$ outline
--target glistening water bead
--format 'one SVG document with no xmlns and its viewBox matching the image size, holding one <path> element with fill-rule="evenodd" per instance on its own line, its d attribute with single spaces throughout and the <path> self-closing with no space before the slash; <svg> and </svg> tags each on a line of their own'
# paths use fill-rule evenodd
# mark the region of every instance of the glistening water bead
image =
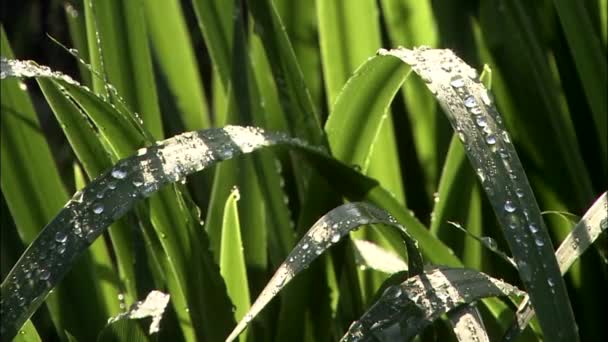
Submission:
<svg viewBox="0 0 608 342">
<path fill-rule="evenodd" d="M 514 204 L 511 200 L 506 200 L 504 206 L 505 211 L 512 213 L 516 211 L 516 208 Z"/>
<path fill-rule="evenodd" d="M 103 204 L 99 203 L 98 203 L 93 206 L 93 211 L 95 214 L 99 214 L 103 213 L 104 209 L 104 208 Z"/>
<path fill-rule="evenodd" d="M 477 106 L 477 103 L 474 97 L 475 96 L 469 95 L 464 99 L 464 105 L 468 108 L 472 108 Z"/>
<path fill-rule="evenodd" d="M 122 179 L 126 177 L 127 173 L 126 171 L 119 169 L 114 169 L 116 170 L 112 170 L 111 174 L 112 176 L 113 177 L 117 179 Z"/>
</svg>

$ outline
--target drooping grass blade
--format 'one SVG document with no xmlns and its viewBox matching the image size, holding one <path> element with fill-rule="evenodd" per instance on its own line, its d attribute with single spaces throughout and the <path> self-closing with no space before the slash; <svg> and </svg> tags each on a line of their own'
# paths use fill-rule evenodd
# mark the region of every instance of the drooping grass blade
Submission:
<svg viewBox="0 0 608 342">
<path fill-rule="evenodd" d="M 334 209 L 319 219 L 296 245 L 286 260 L 275 272 L 273 276 L 256 300 L 249 311 L 228 337 L 226 341 L 232 341 L 242 332 L 247 325 L 270 301 L 289 282 L 327 249 L 339 241 L 352 230 L 366 224 L 381 223 L 395 227 L 400 231 L 408 251 L 408 270 L 412 275 L 422 272 L 422 257 L 418 250 L 417 243 L 410 236 L 404 226 L 400 224 L 387 212 L 364 202 L 353 202 Z"/>
</svg>

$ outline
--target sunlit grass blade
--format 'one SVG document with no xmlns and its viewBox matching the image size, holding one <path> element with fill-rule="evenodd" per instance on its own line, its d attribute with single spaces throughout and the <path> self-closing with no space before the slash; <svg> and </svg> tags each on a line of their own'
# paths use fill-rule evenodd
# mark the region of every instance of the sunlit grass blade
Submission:
<svg viewBox="0 0 608 342">
<path fill-rule="evenodd" d="M 493 278 L 483 273 L 466 269 L 441 267 L 428 270 L 421 274 L 409 278 L 404 282 L 398 285 L 393 285 L 385 289 L 381 297 L 359 320 L 353 323 L 342 340 L 347 341 L 372 341 L 379 338 L 407 341 L 419 333 L 442 314 L 454 309 L 463 304 L 470 303 L 485 297 L 523 295 L 521 291 L 509 284 Z"/>
<path fill-rule="evenodd" d="M 97 134 L 81 111 L 72 101 L 67 94 L 61 91 L 62 87 L 49 79 L 38 79 L 38 83 L 45 97 L 57 119 L 64 129 L 67 138 L 71 145 L 74 152 L 83 166 L 85 171 L 91 179 L 95 177 L 112 165 L 110 156 L 104 148 Z M 126 302 L 130 304 L 137 298 L 135 283 L 135 273 L 133 264 L 134 256 L 132 252 L 129 233 L 126 222 L 120 221 L 115 224 L 116 228 L 110 231 L 114 251 L 120 274 L 121 286 L 114 284 L 116 290 L 125 291 Z M 78 175 L 77 189 L 84 187 L 84 175 Z M 104 242 L 94 243 L 101 250 L 106 248 Z M 117 306 L 117 292 L 111 296 L 113 303 Z M 116 314 L 117 307 L 111 307 L 110 314 Z M 108 270 L 113 268 L 110 263 Z M 98 139 L 90 139 L 94 136 Z M 76 169 L 81 172 L 80 168 Z"/>
<path fill-rule="evenodd" d="M 551 241 L 545 227 L 541 214 L 518 157 L 512 144 L 509 135 L 504 129 L 501 117 L 494 106 L 489 93 L 477 79 L 477 72 L 457 57 L 449 50 L 419 49 L 415 50 L 399 49 L 380 53 L 391 54 L 412 65 L 414 70 L 426 83 L 431 92 L 436 95 L 450 122 L 463 143 L 470 161 L 477 174 L 492 205 L 503 233 L 518 266 L 521 279 L 528 292 L 538 314 L 540 323 L 547 339 L 577 339 L 577 334 L 572 310 L 553 250 Z"/>
<path fill-rule="evenodd" d="M 608 229 L 608 203 L 607 194 L 605 191 L 592 205 L 572 231 L 562 242 L 555 254 L 558 261 L 561 273 L 565 274 L 576 260 L 593 244 L 600 235 Z M 529 304 L 529 300 L 526 296 L 522 302 L 513 325 L 505 338 L 507 340 L 513 340 L 527 325 L 534 314 L 534 309 Z"/>
<path fill-rule="evenodd" d="M 248 285 L 248 280 L 241 236 L 241 228 L 237 203 L 240 196 L 239 190 L 234 188 L 226 200 L 223 219 L 221 240 L 220 257 L 220 271 L 226 283 L 228 294 L 236 308 L 235 313 L 235 317 L 238 321 L 244 317 L 250 306 L 250 297 Z"/>
<path fill-rule="evenodd" d="M 110 224 L 130 210 L 138 200 L 150 196 L 164 185 L 183 179 L 186 175 L 203 169 L 217 162 L 264 147 L 277 144 L 286 144 L 306 152 L 317 162 L 323 163 L 330 177 L 342 177 L 345 170 L 351 171 L 351 181 L 359 182 L 357 188 L 345 189 L 347 193 L 368 191 L 374 182 L 339 163 L 317 148 L 311 147 L 300 140 L 291 138 L 279 133 L 268 133 L 256 128 L 232 126 L 226 128 L 186 133 L 139 150 L 138 154 L 120 162 L 76 194 L 46 227 L 29 247 L 2 284 L 2 309 L 6 314 L 2 315 L 1 325 L 4 336 L 14 336 L 18 328 L 33 314 L 56 284 L 70 269 L 74 261 Z M 222 314 L 219 310 L 230 310 L 230 305 L 224 302 L 220 290 L 224 285 L 209 277 L 204 284 L 206 293 L 213 293 L 216 298 L 209 298 L 217 319 Z M 175 253 L 176 244 L 172 235 L 177 232 L 159 231 L 161 244 L 174 243 L 170 245 L 162 245 L 169 253 Z M 62 261 L 42 269 L 32 261 L 43 253 L 49 260 L 57 259 Z M 22 293 L 23 299 L 15 289 L 23 283 L 28 284 L 27 293 Z M 183 287 L 185 274 L 179 273 L 178 279 Z M 209 317 L 206 324 L 220 324 Z M 219 325 L 214 333 L 219 334 L 223 328 Z M 54 242 L 59 232 L 62 242 Z M 57 243 L 66 248 L 53 248 Z M 221 324 L 229 324 L 230 319 L 226 319 Z M 205 264 L 208 272 L 212 266 Z M 208 248 L 202 242 L 200 248 Z M 178 288 L 176 294 L 183 295 Z M 99 199 L 98 193 L 105 193 Z M 181 254 L 172 254 L 179 258 Z"/>
<path fill-rule="evenodd" d="M 448 313 L 448 317 L 453 329 L 455 335 L 458 340 L 463 342 L 470 341 L 489 342 L 490 340 L 480 314 L 476 307 L 472 304 L 468 305 L 463 305 L 456 309 L 455 309 Z"/>
<path fill-rule="evenodd" d="M 196 231 L 200 219 L 196 214 L 188 209 L 187 205 L 190 201 L 185 193 L 175 187 L 171 189 L 164 189 L 150 199 L 150 220 L 166 256 L 155 256 L 158 259 L 167 257 L 168 262 L 163 265 L 168 266 L 164 271 L 174 278 L 167 280 L 173 298 L 172 302 L 178 315 L 181 326 L 187 339 L 194 339 L 194 333 L 209 335 L 222 335 L 221 329 L 228 329 L 232 314 L 228 306 L 221 306 L 220 302 L 228 302 L 223 281 L 207 247 L 206 235 Z M 118 110 L 67 76 L 31 62 L 9 61 L 2 59 L 2 68 L 6 75 L 12 77 L 26 77 L 51 78 L 65 88 L 73 100 L 81 106 L 104 138 L 114 160 L 130 155 L 137 147 L 151 143 L 151 137 L 132 113 Z M 195 272 L 187 271 L 190 260 L 199 260 L 201 266 Z M 187 302 L 217 303 L 220 311 L 212 305 L 193 305 L 190 310 Z M 192 319 L 197 323 L 204 325 L 204 329 L 191 322 L 191 316 L 204 315 L 210 319 Z M 172 238 L 167 238 L 168 232 L 172 232 Z M 208 280 L 202 283 L 203 275 Z"/>
<path fill-rule="evenodd" d="M 345 122 L 365 128 L 366 134 L 357 142 L 356 146 L 362 154 L 355 157 L 336 154 L 343 161 L 356 165 L 365 173 L 378 180 L 383 187 L 395 194 L 399 201 L 404 202 L 404 194 L 391 112 L 388 108 L 396 91 L 392 88 L 401 86 L 407 69 L 392 65 L 397 71 L 395 76 L 385 74 L 383 79 L 376 74 L 369 71 L 378 65 L 372 64 L 360 67 L 381 45 L 381 35 L 376 0 L 362 0 L 358 6 L 348 6 L 348 1 L 338 1 L 322 1 L 317 3 L 320 44 L 324 77 L 328 103 L 327 107 L 331 110 L 330 118 L 335 115 L 332 126 L 329 121 L 325 126 L 326 132 Z M 342 146 L 354 146 L 352 138 L 342 142 Z M 333 150 L 337 141 L 342 138 L 339 133 L 330 144 Z M 340 132 L 354 135 L 360 131 L 344 129 Z M 367 129 L 364 120 L 368 114 L 372 123 Z M 350 80 L 357 84 L 349 88 L 344 86 Z M 383 93 L 380 100 L 369 100 L 377 98 L 375 93 Z M 359 80 L 360 75 L 367 79 Z M 342 104 L 338 102 L 342 97 Z"/>
<path fill-rule="evenodd" d="M 28 320 L 19 331 L 17 335 L 13 340 L 13 342 L 40 342 L 42 341 L 35 327 L 32 322 Z"/>
<path fill-rule="evenodd" d="M 268 0 L 248 2 L 249 9 L 254 19 L 255 31 L 260 37 L 264 45 L 267 57 L 270 63 L 282 106 L 288 118 L 289 131 L 295 136 L 302 138 L 315 145 L 326 145 L 326 139 L 321 127 L 319 116 L 314 107 L 294 52 L 282 22 L 272 2 Z"/>
<path fill-rule="evenodd" d="M 419 187 L 426 191 L 427 198 L 436 191 L 440 169 L 440 165 L 448 142 L 449 130 L 449 124 L 443 120 L 432 95 L 426 90 L 424 83 L 413 77 L 407 80 L 401 89 L 408 115 L 417 158 L 423 171 L 420 176 L 424 178 L 424 186 Z M 438 43 L 437 25 L 434 16 L 431 1 L 425 0 L 412 2 L 407 0 L 382 0 L 380 2 L 386 23 L 385 27 L 391 42 L 391 46 L 426 46 L 437 47 Z M 413 173 L 407 170 L 416 167 L 413 163 L 407 163 L 406 176 Z M 415 189 L 408 189 L 410 192 Z"/>
<path fill-rule="evenodd" d="M 72 3 L 66 2 L 64 6 L 65 13 L 72 44 L 83 60 L 88 61 L 90 60 L 89 56 L 86 29 L 86 25 L 84 15 L 84 9 L 82 8 L 83 2 Z M 84 65 L 78 64 L 82 83 L 90 87 L 92 86 L 91 75 L 90 71 Z"/>
<path fill-rule="evenodd" d="M 1 148 L 1 180 L 2 192 L 22 242 L 26 246 L 34 240 L 37 234 L 67 200 L 68 196 L 61 179 L 49 147 L 43 135 L 35 112 L 29 97 L 26 84 L 16 79 L 4 79 L 0 82 L 2 139 Z M 90 332 L 103 324 L 105 309 L 101 303 L 101 295 L 95 286 L 96 278 L 90 253 L 87 251 L 78 262 L 75 272 L 70 274 L 67 281 L 56 290 L 47 303 L 53 323 L 61 337 L 67 329 L 78 336 L 95 338 Z M 7 76 L 4 66 L 5 57 L 11 57 L 12 53 L 3 30 L 1 30 L 2 65 L 0 68 L 3 76 Z M 74 308 L 66 311 L 67 305 L 75 298 L 89 298 L 92 306 Z M 86 316 L 91 319 L 78 325 L 75 317 Z M 43 258 L 39 263 L 44 266 L 48 261 Z M 74 284 L 83 284 L 82 288 L 74 287 Z M 14 294 L 21 298 L 21 293 L 18 291 Z"/>
<path fill-rule="evenodd" d="M 200 74 L 196 61 L 180 2 L 175 0 L 163 1 L 144 1 L 143 5 L 145 12 L 147 26 L 151 42 L 157 57 L 158 64 L 179 109 L 183 128 L 187 131 L 209 128 L 211 124 L 206 99 Z"/>
<path fill-rule="evenodd" d="M 84 0 L 89 50 L 92 67 L 106 77 L 102 82 L 93 82 L 95 92 L 99 94 L 109 93 L 114 101 L 118 101 L 111 90 L 107 88 L 110 83 L 124 100 L 131 111 L 139 113 L 147 130 L 157 139 L 163 138 L 163 131 L 150 50 L 148 42 L 144 13 L 139 2 L 114 0 L 100 2 Z"/>
<path fill-rule="evenodd" d="M 422 259 L 416 243 L 410 236 L 404 226 L 400 224 L 387 212 L 364 202 L 354 202 L 337 207 L 319 219 L 300 240 L 289 255 L 287 259 L 275 272 L 273 276 L 256 300 L 249 311 L 228 337 L 226 341 L 233 341 L 244 330 L 247 325 L 270 301 L 289 282 L 315 259 L 326 251 L 332 245 L 338 242 L 351 231 L 363 225 L 381 223 L 397 228 L 401 234 L 407 248 L 408 256 L 408 267 L 410 274 L 415 275 L 422 271 Z"/>
</svg>

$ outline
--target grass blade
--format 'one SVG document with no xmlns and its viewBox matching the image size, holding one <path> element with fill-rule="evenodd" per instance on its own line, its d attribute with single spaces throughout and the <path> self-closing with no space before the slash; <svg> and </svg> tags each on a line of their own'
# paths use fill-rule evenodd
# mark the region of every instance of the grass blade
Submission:
<svg viewBox="0 0 608 342">
<path fill-rule="evenodd" d="M 267 57 L 270 63 L 279 95 L 285 114 L 289 116 L 288 123 L 290 131 L 293 135 L 302 138 L 315 145 L 326 145 L 326 138 L 321 128 L 320 119 L 315 109 L 293 50 L 283 24 L 272 2 L 268 0 L 248 2 L 250 11 L 255 21 L 254 26 L 264 45 Z"/>
<path fill-rule="evenodd" d="M 243 284 L 249 284 L 247 274 L 241 236 L 241 228 L 237 204 L 240 196 L 238 188 L 234 188 L 231 192 L 226 201 L 225 205 L 222 229 L 220 256 L 220 271 L 226 283 L 228 293 L 236 308 L 235 317 L 238 321 L 244 317 L 250 306 L 250 298 L 248 286 Z M 247 338 L 243 337 L 244 341 Z"/>
<path fill-rule="evenodd" d="M 95 2 L 91 0 L 85 0 L 85 11 L 89 48 L 93 68 L 101 72 L 104 78 L 103 82 L 93 82 L 95 92 L 99 94 L 109 93 L 116 102 L 112 89 L 108 88 L 108 84 L 112 84 L 131 110 L 142 115 L 144 126 L 157 139 L 164 137 L 149 46 L 145 22 L 144 13 L 139 2 L 135 1 L 129 1 L 125 2 L 118 0 Z"/>
<path fill-rule="evenodd" d="M 317 148 L 313 148 L 299 140 L 289 138 L 283 134 L 265 132 L 260 129 L 228 126 L 222 129 L 212 129 L 196 133 L 184 133 L 153 146 L 139 150 L 138 154 L 122 161 L 93 181 L 85 189 L 74 196 L 46 227 L 25 252 L 1 285 L 3 315 L 1 322 L 3 336 L 13 337 L 18 329 L 41 304 L 49 292 L 68 271 L 77 257 L 113 222 L 130 210 L 137 200 L 150 196 L 164 185 L 181 180 L 188 174 L 201 170 L 219 161 L 229 159 L 242 153 L 248 153 L 260 148 L 278 144 L 286 144 L 306 152 L 319 161 L 325 160 L 324 169 L 338 168 L 334 176 L 343 179 L 343 172 L 350 169 L 352 177 L 362 182 L 357 191 L 365 192 L 373 182 L 331 158 Z M 42 269 L 32 260 L 43 254 L 51 260 L 61 261 Z M 61 243 L 63 253 L 57 253 L 55 238 L 58 233 L 68 237 Z M 169 231 L 160 231 L 161 244 L 175 241 L 168 237 Z M 28 284 L 21 298 L 15 290 L 20 284 Z M 213 308 L 218 316 L 217 309 L 230 307 L 217 302 Z M 219 286 L 211 277 L 203 286 Z M 219 290 L 213 289 L 216 298 L 211 300 L 220 301 Z M 108 192 L 108 184 L 116 182 L 116 188 Z M 164 246 L 171 253 L 176 246 Z M 100 198 L 96 195 L 102 192 L 104 196 Z M 200 248 L 207 248 L 203 243 Z M 351 188 L 347 193 L 353 193 Z"/>
<path fill-rule="evenodd" d="M 607 194 L 605 191 L 592 205 L 572 231 L 562 242 L 555 254 L 559 264 L 560 270 L 562 275 L 566 273 L 572 265 L 595 241 L 604 231 L 608 230 L 608 205 Z M 513 340 L 527 325 L 534 315 L 534 310 L 529 302 L 529 298 L 525 297 L 518 310 L 516 319 L 510 330 L 506 335 L 505 340 Z"/>
<path fill-rule="evenodd" d="M 3 79 L 0 83 L 1 91 L 2 115 L 0 115 L 2 133 L 1 154 L 1 180 L 2 192 L 22 242 L 27 245 L 33 241 L 38 233 L 68 198 L 67 194 L 46 141 L 41 131 L 36 114 L 30 100 L 25 83 L 20 81 Z M 92 262 L 91 254 L 88 250 L 78 262 L 75 272 L 70 274 L 66 283 L 58 288 L 47 302 L 53 323 L 61 337 L 66 329 L 83 338 L 95 338 L 90 333 L 104 324 L 105 316 L 102 295 L 96 286 L 97 279 Z M 3 30 L 1 30 L 1 48 L 3 56 L 0 61 L 0 74 L 7 76 L 4 66 L 5 57 L 11 57 L 12 53 Z M 66 309 L 75 298 L 89 299 L 91 306 Z M 90 316 L 86 323 L 78 324 L 75 317 Z M 43 258 L 39 263 L 43 264 L 48 261 Z M 73 284 L 82 284 L 81 289 Z M 22 298 L 18 291 L 15 295 Z"/>
<path fill-rule="evenodd" d="M 394 78 L 385 73 L 383 80 L 375 73 L 368 77 L 370 70 L 378 65 L 374 63 L 359 68 L 381 45 L 381 33 L 377 16 L 378 10 L 376 1 L 370 0 L 361 1 L 358 6 L 347 6 L 348 1 L 318 1 L 319 36 L 328 103 L 331 113 L 329 118 L 337 114 L 331 126 L 326 125 L 325 129 L 336 129 L 336 124 L 347 122 L 351 124 L 366 122 L 360 118 L 372 117 L 370 128 L 357 144 L 352 144 L 352 138 L 342 143 L 342 146 L 355 145 L 364 155 L 353 158 L 334 152 L 344 162 L 360 166 L 363 172 L 378 180 L 383 187 L 395 194 L 402 203 L 405 198 L 403 188 L 391 113 L 388 109 L 396 91 L 392 88 L 400 86 L 404 79 L 407 68 L 392 65 L 398 71 Z M 344 86 L 348 80 L 358 80 L 351 83 L 359 83 L 350 88 Z M 336 141 L 341 138 L 339 133 L 330 144 L 333 152 Z M 357 134 L 358 131 L 339 130 L 343 133 Z M 385 92 L 379 100 L 375 100 L 377 93 Z M 359 79 L 364 74 L 366 79 Z M 392 164 L 391 168 L 384 167 Z"/>
<path fill-rule="evenodd" d="M 453 127 L 465 145 L 470 162 L 475 169 L 488 196 L 514 258 L 519 268 L 519 273 L 538 314 L 541 326 L 548 339 L 562 339 L 577 340 L 577 334 L 572 310 L 553 250 L 551 241 L 545 227 L 541 214 L 518 157 L 511 143 L 508 133 L 504 130 L 501 117 L 493 105 L 489 94 L 482 84 L 478 82 L 476 71 L 464 63 L 449 50 L 420 49 L 416 50 L 399 49 L 381 53 L 392 54 L 413 66 L 414 71 L 426 82 L 430 91 L 436 95 Z"/>
<path fill-rule="evenodd" d="M 182 8 L 179 1 L 174 0 L 168 1 L 143 1 L 147 25 L 151 42 L 157 57 L 158 63 L 176 103 L 180 113 L 183 127 L 187 131 L 209 128 L 211 123 L 202 82 L 183 14 Z"/>
<path fill-rule="evenodd" d="M 20 330 L 16 337 L 13 340 L 13 342 L 40 342 L 42 341 L 35 327 L 29 319 Z"/>
<path fill-rule="evenodd" d="M 592 110 L 593 118 L 599 139 L 600 150 L 603 156 L 608 155 L 608 140 L 605 130 L 608 125 L 608 110 L 604 92 L 608 83 L 608 74 L 605 51 L 602 47 L 601 39 L 593 28 L 587 12 L 582 2 L 576 1 L 552 0 L 559 18 L 576 65 L 587 100 Z M 604 174 L 608 170 L 604 164 Z"/>
<path fill-rule="evenodd" d="M 409 278 L 401 284 L 388 287 L 383 293 L 381 297 L 358 321 L 353 323 L 342 341 L 372 341 L 376 339 L 401 340 L 408 340 L 417 335 L 426 326 L 443 314 L 461 305 L 475 301 L 485 297 L 523 295 L 517 288 L 480 272 L 459 268 L 440 268 L 430 269 L 421 274 Z"/>
<path fill-rule="evenodd" d="M 463 305 L 456 309 L 455 309 L 448 313 L 449 320 L 456 336 L 459 341 L 470 341 L 489 342 L 490 340 L 480 314 L 476 307 L 470 304 L 471 305 Z"/>
<path fill-rule="evenodd" d="M 410 236 L 405 228 L 401 225 L 389 214 L 383 210 L 363 202 L 354 202 L 339 207 L 331 211 L 319 219 L 296 245 L 286 260 L 275 272 L 273 276 L 256 300 L 249 311 L 228 337 L 226 341 L 233 341 L 244 330 L 247 325 L 293 277 L 306 268 L 316 258 L 332 245 L 340 241 L 343 236 L 347 235 L 350 231 L 367 224 L 382 223 L 397 228 L 401 233 L 408 250 L 408 267 L 410 274 L 419 274 L 422 270 L 422 257 L 419 252 L 416 242 Z"/>
</svg>

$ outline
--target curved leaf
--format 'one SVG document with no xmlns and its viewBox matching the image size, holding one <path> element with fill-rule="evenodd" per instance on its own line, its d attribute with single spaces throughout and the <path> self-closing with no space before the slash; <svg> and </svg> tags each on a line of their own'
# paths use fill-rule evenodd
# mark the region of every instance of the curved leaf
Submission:
<svg viewBox="0 0 608 342">
<path fill-rule="evenodd" d="M 565 274 L 572 265 L 600 235 L 604 231 L 608 230 L 608 207 L 607 194 L 605 191 L 594 203 L 579 222 L 561 244 L 555 254 L 560 267 L 561 275 Z M 505 337 L 505 340 L 513 340 L 527 325 L 534 315 L 534 310 L 530 304 L 528 296 L 526 296 L 520 305 L 517 312 L 517 316 Z M 551 286 L 554 282 L 551 278 L 546 280 Z"/>
<path fill-rule="evenodd" d="M 401 340 L 405 341 L 411 339 L 441 315 L 466 303 L 470 303 L 485 297 L 523 295 L 517 288 L 477 271 L 459 268 L 451 268 L 439 267 L 409 278 L 399 285 L 393 285 L 386 288 L 378 301 L 357 321 L 353 323 L 342 340 L 347 341 Z"/>
<path fill-rule="evenodd" d="M 3 282 L 1 288 L 2 300 L 1 307 L 3 312 L 1 324 L 3 336 L 13 337 L 16 331 L 43 301 L 48 293 L 67 272 L 77 257 L 113 222 L 129 211 L 139 199 L 150 196 L 163 185 L 180 180 L 186 175 L 203 169 L 219 161 L 231 158 L 236 155 L 274 144 L 290 144 L 316 152 L 321 153 L 298 140 L 292 140 L 281 134 L 266 133 L 258 129 L 229 126 L 223 129 L 213 129 L 196 133 L 187 133 L 173 137 L 147 149 L 140 149 L 138 154 L 120 162 L 110 171 L 103 174 L 74 196 L 28 248 Z M 48 255 L 43 265 L 34 262 L 41 254 Z M 98 198 L 97 193 L 104 193 L 104 197 Z M 49 247 L 57 245 L 63 246 L 57 249 Z"/>
<path fill-rule="evenodd" d="M 314 260 L 334 244 L 340 241 L 343 236 L 363 225 L 381 223 L 396 227 L 401 232 L 408 251 L 408 267 L 410 274 L 419 274 L 422 270 L 422 257 L 418 249 L 417 243 L 410 236 L 404 226 L 398 223 L 396 219 L 383 210 L 363 202 L 355 202 L 346 204 L 334 209 L 319 219 L 308 231 L 297 244 L 289 255 L 286 261 L 282 263 L 243 319 L 239 323 L 228 337 L 226 341 L 232 341 L 242 332 L 250 321 L 257 315 L 284 286 L 292 280 L 294 276 L 306 268 Z"/>
<path fill-rule="evenodd" d="M 398 49 L 389 51 L 381 50 L 380 54 L 393 55 L 411 66 L 436 96 L 454 129 L 463 143 L 469 160 L 474 168 L 491 203 L 503 233 L 519 269 L 520 276 L 539 315 L 539 321 L 547 338 L 551 340 L 564 339 L 573 340 L 577 339 L 577 335 L 573 313 L 546 228 L 528 181 L 508 134 L 504 128 L 502 119 L 495 107 L 490 94 L 479 81 L 477 72 L 465 63 L 450 50 L 421 48 L 416 50 Z M 548 284 L 547 279 L 555 279 L 553 286 Z"/>
</svg>

